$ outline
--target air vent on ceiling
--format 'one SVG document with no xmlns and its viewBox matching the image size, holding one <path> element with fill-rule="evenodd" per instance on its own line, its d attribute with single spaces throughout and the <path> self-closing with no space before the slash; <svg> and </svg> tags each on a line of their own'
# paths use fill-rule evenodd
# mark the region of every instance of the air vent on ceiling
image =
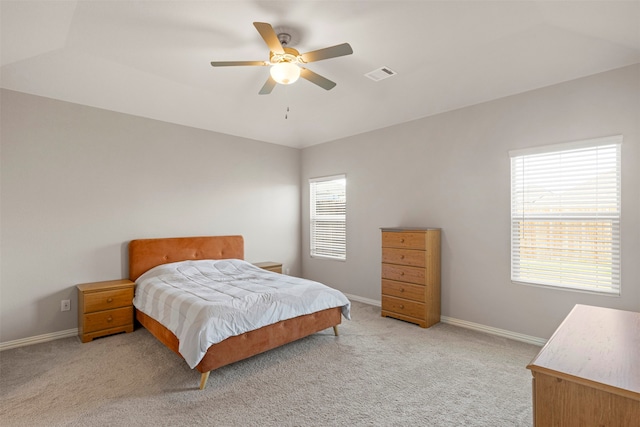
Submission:
<svg viewBox="0 0 640 427">
<path fill-rule="evenodd" d="M 365 76 L 369 78 L 374 81 L 379 81 L 395 75 L 397 74 L 396 72 L 387 67 L 382 67 L 380 68 L 365 74 Z"/>
</svg>

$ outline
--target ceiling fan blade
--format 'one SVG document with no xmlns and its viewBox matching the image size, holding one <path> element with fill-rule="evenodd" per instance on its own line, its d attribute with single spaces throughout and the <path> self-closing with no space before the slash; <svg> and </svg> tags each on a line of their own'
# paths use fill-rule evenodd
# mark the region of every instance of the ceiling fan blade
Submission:
<svg viewBox="0 0 640 427">
<path fill-rule="evenodd" d="M 260 95 L 270 94 L 276 85 L 277 84 L 275 80 L 274 80 L 270 75 L 268 79 L 265 83 L 259 92 Z"/>
<path fill-rule="evenodd" d="M 253 24 L 260 34 L 269 48 L 271 52 L 278 54 L 283 54 L 285 53 L 276 33 L 271 25 L 267 23 L 258 22 L 254 22 Z"/>
<path fill-rule="evenodd" d="M 264 61 L 212 61 L 211 64 L 213 67 L 234 66 L 263 66 L 270 65 Z"/>
<path fill-rule="evenodd" d="M 313 62 L 336 57 L 342 56 L 349 55 L 353 53 L 351 46 L 347 43 L 342 44 L 338 45 L 313 51 L 300 55 L 302 59 L 305 63 Z"/>
<path fill-rule="evenodd" d="M 301 67 L 301 72 L 300 76 L 305 79 L 327 90 L 331 90 L 332 88 L 336 86 L 336 83 L 306 68 Z"/>
</svg>

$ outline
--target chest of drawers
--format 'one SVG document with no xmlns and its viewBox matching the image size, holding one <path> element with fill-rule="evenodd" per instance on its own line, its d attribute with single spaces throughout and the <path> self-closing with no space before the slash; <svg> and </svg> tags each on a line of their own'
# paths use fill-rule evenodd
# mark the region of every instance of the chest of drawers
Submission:
<svg viewBox="0 0 640 427">
<path fill-rule="evenodd" d="M 425 328 L 440 322 L 440 229 L 434 228 L 382 228 L 382 281 L 381 285 L 382 295 L 382 316 L 395 318 L 414 323 Z"/>
<path fill-rule="evenodd" d="M 116 280 L 111 281 L 77 284 L 78 294 L 78 325 L 79 337 L 83 343 L 91 341 L 95 338 L 122 332 L 132 332 L 134 328 L 134 319 L 133 300 L 135 283 L 129 280 Z"/>
</svg>

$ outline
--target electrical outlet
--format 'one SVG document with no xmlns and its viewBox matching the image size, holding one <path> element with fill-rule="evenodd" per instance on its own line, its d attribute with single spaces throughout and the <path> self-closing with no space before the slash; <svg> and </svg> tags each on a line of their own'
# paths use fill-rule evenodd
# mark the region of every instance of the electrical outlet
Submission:
<svg viewBox="0 0 640 427">
<path fill-rule="evenodd" d="M 70 300 L 61 300 L 61 311 L 69 311 L 70 309 Z"/>
</svg>

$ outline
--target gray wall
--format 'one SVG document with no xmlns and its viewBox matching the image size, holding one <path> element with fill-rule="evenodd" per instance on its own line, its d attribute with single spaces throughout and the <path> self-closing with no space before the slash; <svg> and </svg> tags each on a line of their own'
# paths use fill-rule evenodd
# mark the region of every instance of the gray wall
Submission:
<svg viewBox="0 0 640 427">
<path fill-rule="evenodd" d="M 136 238 L 206 235 L 241 234 L 245 237 L 246 259 L 250 261 L 280 261 L 295 274 L 300 274 L 300 225 L 300 150 L 195 129 L 9 91 L 1 90 L 1 234 L 0 343 L 77 328 L 76 283 L 116 279 L 127 276 L 126 242 Z M 72 311 L 60 312 L 61 299 L 71 299 Z"/>
<path fill-rule="evenodd" d="M 220 234 L 244 234 L 248 261 L 279 260 L 294 274 L 327 283 L 347 293 L 373 301 L 380 301 L 380 226 L 434 226 L 443 228 L 442 305 L 445 316 L 546 339 L 576 302 L 640 312 L 640 66 L 633 66 L 329 143 L 298 150 L 9 91 L 1 90 L 0 343 L 67 330 L 77 327 L 75 283 L 127 277 L 126 242 L 135 238 Z M 623 133 L 622 296 L 609 297 L 511 284 L 509 277 L 509 150 Z M 348 258 L 345 263 L 308 258 L 308 178 L 347 173 L 348 209 Z M 72 311 L 60 312 L 60 299 L 72 299 Z"/>
<path fill-rule="evenodd" d="M 449 317 L 540 338 L 548 338 L 575 303 L 640 311 L 640 66 L 636 65 L 482 104 L 304 149 L 302 153 L 302 269 L 304 277 L 324 282 L 350 294 L 376 301 L 380 301 L 380 227 L 407 226 L 442 227 L 442 314 Z M 613 297 L 519 285 L 510 283 L 510 175 L 509 150 L 623 133 L 622 162 L 622 296 Z M 347 262 L 313 259 L 309 258 L 309 211 L 308 178 L 347 173 Z"/>
</svg>

